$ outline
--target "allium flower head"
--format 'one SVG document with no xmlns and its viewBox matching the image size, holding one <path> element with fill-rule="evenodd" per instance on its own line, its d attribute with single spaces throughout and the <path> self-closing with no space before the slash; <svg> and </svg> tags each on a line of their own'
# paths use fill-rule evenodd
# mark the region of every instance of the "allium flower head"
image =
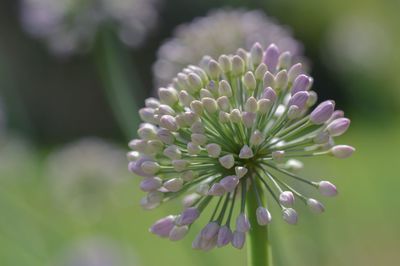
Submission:
<svg viewBox="0 0 400 266">
<path fill-rule="evenodd" d="M 23 26 L 26 30 L 34 36 L 45 40 L 51 51 L 60 54 L 69 54 L 89 47 L 99 28 L 105 25 L 115 27 L 118 32 L 120 39 L 126 44 L 130 46 L 136 46 L 141 43 L 149 29 L 153 27 L 157 18 L 156 6 L 157 0 L 47 0 L 22 0 L 21 7 L 21 18 Z"/>
<path fill-rule="evenodd" d="M 265 49 L 257 42 L 248 51 L 240 48 L 236 54 L 222 55 L 218 58 L 202 62 L 202 66 L 191 65 L 181 71 L 168 87 L 158 89 L 159 99 L 150 98 L 146 102 L 146 106 L 139 111 L 144 122 L 138 130 L 139 139 L 132 140 L 129 145 L 134 150 L 128 154 L 130 159 L 129 168 L 132 172 L 144 178 L 140 188 L 148 193 L 140 203 L 146 209 L 153 209 L 162 203 L 183 195 L 183 211 L 177 215 L 170 215 L 156 222 L 150 229 L 152 233 L 175 240 L 183 238 L 191 225 L 200 217 L 206 208 L 214 208 L 208 223 L 193 242 L 193 248 L 207 250 L 216 246 L 220 247 L 230 243 L 237 248 L 242 248 L 247 233 L 252 227 L 245 211 L 248 198 L 254 196 L 259 205 L 255 214 L 260 225 L 269 225 L 274 215 L 268 209 L 274 201 L 280 207 L 283 220 L 290 224 L 297 224 L 298 217 L 295 207 L 295 201 L 300 200 L 314 212 L 319 213 L 324 210 L 322 203 L 308 197 L 298 183 L 303 183 L 319 191 L 324 197 L 337 195 L 336 187 L 328 181 L 312 181 L 297 174 L 303 165 L 296 158 L 323 155 L 330 155 L 341 158 L 348 157 L 355 149 L 346 145 L 335 146 L 333 138 L 345 133 L 351 121 L 343 116 L 343 111 L 335 111 L 335 101 L 328 100 L 311 109 L 318 97 L 311 87 L 313 79 L 304 72 L 301 63 L 291 64 L 291 52 L 282 51 L 273 43 Z M 265 192 L 271 200 L 268 207 L 260 195 Z"/>
<path fill-rule="evenodd" d="M 204 55 L 216 57 L 222 54 L 229 54 L 234 52 L 239 47 L 243 47 L 248 50 L 255 42 L 259 42 L 265 47 L 272 43 L 276 43 L 281 49 L 289 51 L 294 55 L 300 55 L 302 48 L 301 44 L 294 39 L 289 29 L 277 24 L 273 19 L 268 17 L 262 11 L 249 11 L 241 9 L 219 9 L 211 12 L 205 17 L 195 19 L 194 21 L 180 26 L 176 30 L 173 38 L 167 41 L 159 48 L 158 55 L 158 59 L 153 68 L 156 86 L 166 86 L 177 73 L 183 68 L 190 64 L 196 64 L 202 59 Z"/>
<path fill-rule="evenodd" d="M 56 204 L 60 205 L 63 210 L 77 214 L 83 214 L 87 217 L 93 216 L 97 216 L 105 205 L 113 199 L 113 193 L 119 184 L 129 179 L 121 169 L 124 159 L 124 154 L 122 150 L 112 144 L 102 140 L 94 138 L 86 138 L 67 145 L 51 153 L 46 162 L 46 174 L 48 177 L 51 190 Z"/>
</svg>

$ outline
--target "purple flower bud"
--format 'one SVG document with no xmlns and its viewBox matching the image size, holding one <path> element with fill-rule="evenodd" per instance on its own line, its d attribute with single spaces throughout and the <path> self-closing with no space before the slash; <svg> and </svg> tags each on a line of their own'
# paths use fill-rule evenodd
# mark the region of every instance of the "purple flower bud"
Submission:
<svg viewBox="0 0 400 266">
<path fill-rule="evenodd" d="M 242 213 L 237 217 L 236 222 L 236 230 L 240 232 L 244 232 L 244 233 L 249 231 L 250 229 L 250 223 L 246 215 L 247 214 Z"/>
<path fill-rule="evenodd" d="M 291 208 L 287 208 L 283 210 L 282 214 L 283 218 L 287 223 L 292 224 L 292 225 L 297 224 L 298 218 L 297 212 L 293 209 Z"/>
<path fill-rule="evenodd" d="M 244 245 L 246 237 L 246 234 L 244 232 L 236 231 L 233 233 L 232 242 L 232 246 L 238 249 L 242 249 Z"/>
<path fill-rule="evenodd" d="M 274 102 L 276 100 L 277 96 L 275 92 L 271 87 L 268 87 L 264 89 L 263 93 L 262 98 L 270 100 L 272 102 Z"/>
<path fill-rule="evenodd" d="M 311 211 L 313 211 L 315 213 L 320 213 L 324 212 L 325 208 L 324 208 L 323 204 L 316 200 L 314 199 L 310 198 L 307 200 L 307 204 Z"/>
<path fill-rule="evenodd" d="M 218 247 L 222 247 L 228 244 L 232 241 L 233 235 L 231 230 L 227 225 L 223 226 L 219 229 L 217 239 L 217 245 Z"/>
<path fill-rule="evenodd" d="M 333 121 L 339 118 L 343 118 L 344 116 L 344 112 L 341 110 L 337 110 L 335 111 L 334 111 L 332 115 L 328 121 L 329 122 Z"/>
<path fill-rule="evenodd" d="M 281 204 L 287 207 L 292 206 L 293 206 L 295 199 L 293 193 L 290 191 L 285 191 L 281 193 L 279 197 L 279 200 Z"/>
<path fill-rule="evenodd" d="M 306 91 L 310 88 L 311 82 L 311 78 L 303 74 L 300 74 L 294 81 L 292 87 L 291 94 L 293 95 L 300 91 Z"/>
<path fill-rule="evenodd" d="M 290 99 L 288 103 L 288 107 L 289 106 L 295 105 L 299 107 L 299 109 L 303 109 L 305 106 L 307 102 L 309 95 L 309 93 L 305 91 L 300 91 L 296 93 L 295 93 Z"/>
<path fill-rule="evenodd" d="M 328 181 L 320 181 L 318 185 L 319 190 L 322 195 L 330 197 L 336 196 L 338 193 L 336 186 L 331 183 Z"/>
<path fill-rule="evenodd" d="M 221 196 L 225 194 L 225 192 L 226 192 L 224 187 L 219 183 L 215 183 L 215 185 L 214 183 L 208 192 L 208 195 L 217 196 Z"/>
<path fill-rule="evenodd" d="M 311 112 L 310 117 L 310 121 L 315 124 L 318 125 L 322 124 L 329 120 L 329 119 L 332 115 L 334 111 L 335 105 L 333 101 L 329 100 L 328 100 L 321 103 Z"/>
<path fill-rule="evenodd" d="M 346 132 L 348 128 L 350 125 L 350 120 L 346 118 L 341 118 L 334 120 L 327 126 L 327 130 L 330 134 L 332 136 L 339 136 Z"/>
<path fill-rule="evenodd" d="M 332 146 L 331 151 L 332 155 L 338 158 L 342 158 L 341 159 L 350 157 L 352 155 L 355 150 L 355 148 L 351 146 L 345 145 L 337 145 L 333 147 Z"/>
<path fill-rule="evenodd" d="M 155 222 L 149 230 L 152 233 L 158 235 L 162 237 L 168 237 L 170 233 L 170 232 L 174 226 L 175 218 L 175 216 L 169 215 Z"/>
<path fill-rule="evenodd" d="M 210 222 L 202 229 L 201 233 L 201 237 L 207 240 L 210 240 L 216 236 L 217 236 L 218 232 L 219 232 L 220 226 L 217 222 Z"/>
<path fill-rule="evenodd" d="M 169 234 L 169 239 L 172 241 L 176 241 L 180 240 L 184 238 L 188 232 L 189 228 L 186 224 L 185 226 L 174 226 L 171 230 Z"/>
<path fill-rule="evenodd" d="M 268 67 L 268 69 L 269 71 L 274 73 L 276 70 L 278 62 L 279 56 L 280 55 L 279 52 L 278 47 L 274 44 L 272 44 L 266 49 L 264 57 L 264 62 Z"/>
<path fill-rule="evenodd" d="M 162 185 L 162 180 L 158 177 L 149 177 L 147 178 L 146 178 L 140 183 L 140 187 L 142 191 L 148 192 L 153 191 L 159 189 Z"/>
<path fill-rule="evenodd" d="M 239 158 L 244 159 L 248 159 L 253 157 L 254 155 L 252 150 L 248 145 L 244 145 L 241 149 L 239 154 Z"/>
<path fill-rule="evenodd" d="M 199 210 L 195 207 L 190 207 L 183 211 L 177 222 L 178 225 L 187 225 L 191 224 L 198 218 L 200 214 Z"/>
<path fill-rule="evenodd" d="M 138 175 L 139 176 L 146 177 L 150 177 L 154 175 L 146 173 L 142 170 L 141 164 L 147 161 L 150 161 L 151 159 L 147 157 L 140 157 L 137 161 L 131 162 L 129 163 L 128 168 L 130 171 Z"/>
<path fill-rule="evenodd" d="M 262 225 L 266 225 L 270 223 L 272 219 L 270 212 L 265 208 L 261 206 L 256 209 L 256 215 L 258 224 L 264 226 Z"/>
<path fill-rule="evenodd" d="M 239 179 L 235 176 L 226 176 L 218 183 L 223 186 L 224 190 L 227 192 L 231 192 L 235 189 L 239 182 Z"/>
</svg>

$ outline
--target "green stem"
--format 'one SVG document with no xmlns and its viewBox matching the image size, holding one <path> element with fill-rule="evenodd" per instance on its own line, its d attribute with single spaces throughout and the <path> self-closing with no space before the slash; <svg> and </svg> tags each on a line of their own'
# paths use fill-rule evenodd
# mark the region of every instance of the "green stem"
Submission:
<svg viewBox="0 0 400 266">
<path fill-rule="evenodd" d="M 256 210 L 259 206 L 257 200 L 254 190 L 250 190 L 248 196 L 246 200 L 246 204 L 247 214 L 251 225 L 251 229 L 249 233 L 249 238 L 247 242 L 248 266 L 271 266 L 272 262 L 271 249 L 269 241 L 268 226 L 260 226 L 257 222 L 256 214 Z M 263 197 L 263 190 L 258 191 L 261 201 L 264 202 Z M 258 183 L 261 182 L 255 178 L 253 180 Z M 257 183 L 257 187 L 261 187 L 261 185 Z"/>
<path fill-rule="evenodd" d="M 95 47 L 95 61 L 103 86 L 104 91 L 111 107 L 117 122 L 128 140 L 132 139 L 136 134 L 136 130 L 139 124 L 138 111 L 137 97 L 133 93 L 134 90 L 138 91 L 142 88 L 132 64 L 128 61 L 129 55 L 125 47 L 122 45 L 112 29 L 105 27 L 98 34 Z"/>
</svg>

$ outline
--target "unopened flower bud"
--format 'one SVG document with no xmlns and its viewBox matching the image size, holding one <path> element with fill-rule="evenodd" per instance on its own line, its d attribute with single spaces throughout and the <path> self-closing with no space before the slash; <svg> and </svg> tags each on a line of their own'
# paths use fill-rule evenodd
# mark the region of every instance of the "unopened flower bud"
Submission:
<svg viewBox="0 0 400 266">
<path fill-rule="evenodd" d="M 264 89 L 262 96 L 263 99 L 267 99 L 271 101 L 271 102 L 275 102 L 277 98 L 277 96 L 275 92 L 271 87 L 268 87 Z"/>
<path fill-rule="evenodd" d="M 240 123 L 242 121 L 241 117 L 241 113 L 239 109 L 233 109 L 230 114 L 230 120 L 234 123 Z"/>
<path fill-rule="evenodd" d="M 271 44 L 265 51 L 264 62 L 268 67 L 269 71 L 274 72 L 276 71 L 278 63 L 279 55 L 280 55 L 279 52 L 278 48 L 275 44 Z"/>
<path fill-rule="evenodd" d="M 226 246 L 226 245 L 230 243 L 233 237 L 232 231 L 231 231 L 229 227 L 225 225 L 225 226 L 220 227 L 220 228 L 218 232 L 217 241 L 217 246 L 220 247 Z"/>
<path fill-rule="evenodd" d="M 209 191 L 208 190 L 208 195 L 215 196 L 220 196 L 224 195 L 226 191 L 225 192 L 225 188 L 222 185 L 218 183 L 214 183 L 211 187 Z"/>
<path fill-rule="evenodd" d="M 220 111 L 218 117 L 219 122 L 222 123 L 226 123 L 230 122 L 230 115 L 227 113 L 226 112 Z"/>
<path fill-rule="evenodd" d="M 269 87 L 274 88 L 275 86 L 275 78 L 273 74 L 272 76 L 272 73 L 268 71 L 264 74 L 263 81 L 263 86 L 264 88 Z"/>
<path fill-rule="evenodd" d="M 235 173 L 236 175 L 239 179 L 243 177 L 247 174 L 248 170 L 247 168 L 241 166 L 237 166 L 236 168 L 235 166 Z"/>
<path fill-rule="evenodd" d="M 273 151 L 271 155 L 273 159 L 274 160 L 278 162 L 282 162 L 285 156 L 285 151 L 281 150 L 277 151 Z"/>
<path fill-rule="evenodd" d="M 324 212 L 325 208 L 324 208 L 323 204 L 316 200 L 314 199 L 310 198 L 308 199 L 307 200 L 307 205 L 310 209 L 312 211 L 315 213 L 320 213 Z"/>
<path fill-rule="evenodd" d="M 250 223 L 246 215 L 247 214 L 242 213 L 237 217 L 236 222 L 236 229 L 237 231 L 246 233 L 247 232 L 250 230 Z"/>
<path fill-rule="evenodd" d="M 263 135 L 261 131 L 257 130 L 255 130 L 252 134 L 250 138 L 250 145 L 255 146 L 259 145 L 265 140 L 265 136 Z"/>
<path fill-rule="evenodd" d="M 318 187 L 321 194 L 325 196 L 332 197 L 337 195 L 338 193 L 336 186 L 334 185 L 328 181 L 321 181 L 318 183 Z"/>
<path fill-rule="evenodd" d="M 200 92 L 200 99 L 207 98 L 212 98 L 213 96 L 211 92 L 209 90 L 205 89 L 201 89 Z"/>
<path fill-rule="evenodd" d="M 178 126 L 174 117 L 170 115 L 163 115 L 160 120 L 160 126 L 167 129 L 171 131 L 176 131 L 178 130 Z"/>
<path fill-rule="evenodd" d="M 296 224 L 297 224 L 298 219 L 298 215 L 296 211 L 294 209 L 290 208 L 285 208 L 282 213 L 282 216 L 285 221 L 289 224 L 295 225 Z"/>
<path fill-rule="evenodd" d="M 290 191 L 285 191 L 281 193 L 279 197 L 279 200 L 282 205 L 286 207 L 293 206 L 295 199 L 293 193 Z"/>
<path fill-rule="evenodd" d="M 265 208 L 261 206 L 256 209 L 256 216 L 258 224 L 262 226 L 270 223 L 272 219 L 272 217 L 269 211 Z"/>
<path fill-rule="evenodd" d="M 178 94 L 176 90 L 172 87 L 167 87 L 169 88 L 161 88 L 158 90 L 158 94 L 161 102 L 171 106 L 175 105 L 178 101 Z"/>
<path fill-rule="evenodd" d="M 203 103 L 201 101 L 195 100 L 190 103 L 190 107 L 191 109 L 196 115 L 201 116 L 204 110 Z"/>
<path fill-rule="evenodd" d="M 262 61 L 264 52 L 262 46 L 261 47 L 260 43 L 256 42 L 252 47 L 250 50 L 250 56 L 252 64 L 256 66 L 260 64 Z"/>
<path fill-rule="evenodd" d="M 198 218 L 200 214 L 199 210 L 195 207 L 191 207 L 184 210 L 176 222 L 177 225 L 187 225 L 191 224 Z"/>
<path fill-rule="evenodd" d="M 203 98 L 201 101 L 205 110 L 209 113 L 211 114 L 217 111 L 218 110 L 218 106 L 216 101 L 212 98 L 211 98 L 205 97 L 207 98 Z"/>
<path fill-rule="evenodd" d="M 288 75 L 286 70 L 285 69 L 280 71 L 276 74 L 275 81 L 275 86 L 277 91 L 283 90 L 286 89 L 286 88 L 288 84 Z"/>
<path fill-rule="evenodd" d="M 300 91 L 306 91 L 310 89 L 311 83 L 312 82 L 311 78 L 303 74 L 301 74 L 294 80 L 291 92 L 292 96 L 293 95 Z"/>
<path fill-rule="evenodd" d="M 256 80 L 263 80 L 263 78 L 268 69 L 266 65 L 263 63 L 261 63 L 256 69 L 254 73 Z"/>
<path fill-rule="evenodd" d="M 239 158 L 244 159 L 248 159 L 253 157 L 254 155 L 252 150 L 248 145 L 244 145 L 241 149 L 239 154 Z"/>
<path fill-rule="evenodd" d="M 270 100 L 266 99 L 262 99 L 258 100 L 258 112 L 261 114 L 267 114 L 270 110 L 273 105 L 273 104 Z"/>
<path fill-rule="evenodd" d="M 221 55 L 218 60 L 220 66 L 224 73 L 228 73 L 228 72 L 232 71 L 232 63 L 230 58 L 226 55 Z"/>
<path fill-rule="evenodd" d="M 168 237 L 170 232 L 174 226 L 175 218 L 175 216 L 170 215 L 168 216 L 163 218 L 154 223 L 149 230 L 152 233 L 158 235 L 162 237 Z"/>
<path fill-rule="evenodd" d="M 244 245 L 246 237 L 246 234 L 242 232 L 236 231 L 233 233 L 232 242 L 232 246 L 238 249 L 242 249 Z"/>
<path fill-rule="evenodd" d="M 201 151 L 201 147 L 198 145 L 192 142 L 189 142 L 187 145 L 188 154 L 192 155 L 196 155 L 200 153 Z"/>
<path fill-rule="evenodd" d="M 236 187 L 239 183 L 239 181 L 238 177 L 234 176 L 226 176 L 219 182 L 224 188 L 226 192 L 232 192 Z"/>
<path fill-rule="evenodd" d="M 289 107 L 293 105 L 297 106 L 299 109 L 303 109 L 305 106 L 309 96 L 309 93 L 306 91 L 300 91 L 296 93 L 289 99 L 288 105 Z"/>
<path fill-rule="evenodd" d="M 207 152 L 209 157 L 214 158 L 218 158 L 221 152 L 221 146 L 215 143 L 210 143 L 212 144 L 207 144 L 206 147 Z"/>
<path fill-rule="evenodd" d="M 172 144 L 174 142 L 175 138 L 174 136 L 169 130 L 165 129 L 161 129 L 157 132 L 157 136 L 163 143 L 168 144 Z"/>
<path fill-rule="evenodd" d="M 168 180 L 163 184 L 164 188 L 171 192 L 176 192 L 181 190 L 183 186 L 183 180 L 180 178 L 173 178 Z"/>
<path fill-rule="evenodd" d="M 223 80 L 219 82 L 218 93 L 222 96 L 232 97 L 232 90 L 230 84 L 225 80 Z"/>
<path fill-rule="evenodd" d="M 204 134 L 200 134 L 194 133 L 195 134 L 191 134 L 191 139 L 193 143 L 193 144 L 198 145 L 205 145 L 207 142 L 207 138 Z"/>
<path fill-rule="evenodd" d="M 230 107 L 229 98 L 228 100 L 227 96 L 222 96 L 217 99 L 217 103 L 219 107 L 221 110 L 226 112 L 230 111 Z"/>
<path fill-rule="evenodd" d="M 177 159 L 181 159 L 181 152 L 177 145 L 172 145 L 170 146 L 169 146 L 165 149 L 164 150 L 163 154 L 167 157 L 171 159 L 172 160 Z"/>
<path fill-rule="evenodd" d="M 299 75 L 303 73 L 303 68 L 301 63 L 297 63 L 290 68 L 288 72 L 288 76 L 289 82 L 293 82 Z"/>
<path fill-rule="evenodd" d="M 252 97 L 249 97 L 246 102 L 245 105 L 244 110 L 247 112 L 253 112 L 253 113 L 257 112 L 258 106 L 257 107 L 257 102 L 256 98 Z"/>
<path fill-rule="evenodd" d="M 229 154 L 219 158 L 219 161 L 222 166 L 227 169 L 229 169 L 233 167 L 235 162 L 234 158 L 232 154 Z"/>
<path fill-rule="evenodd" d="M 256 117 L 257 117 L 256 113 L 250 112 L 243 112 L 242 115 L 242 121 L 245 127 L 247 128 L 251 128 L 254 124 L 256 121 Z"/>
<path fill-rule="evenodd" d="M 319 125 L 325 123 L 332 115 L 334 111 L 335 105 L 333 101 L 329 100 L 328 100 L 321 103 L 311 112 L 310 117 L 310 121 L 314 124 Z"/>
<path fill-rule="evenodd" d="M 171 230 L 169 234 L 169 239 L 172 241 L 176 241 L 180 240 L 184 238 L 188 232 L 189 228 L 186 224 L 185 226 L 174 226 Z"/>
<path fill-rule="evenodd" d="M 330 134 L 331 136 L 336 137 L 334 136 L 339 136 L 346 132 L 348 128 L 350 125 L 350 120 L 346 118 L 341 118 L 334 120 L 327 126 L 327 130 Z"/>
<path fill-rule="evenodd" d="M 249 71 L 244 75 L 243 79 L 243 83 L 245 86 L 249 91 L 254 91 L 257 85 L 257 83 L 254 74 L 250 71 Z"/>
<path fill-rule="evenodd" d="M 341 159 L 350 157 L 353 153 L 355 150 L 355 148 L 351 146 L 345 145 L 337 145 L 331 148 L 331 154 L 337 158 L 341 158 Z"/>
<path fill-rule="evenodd" d="M 218 78 L 222 72 L 222 70 L 219 64 L 219 63 L 214 60 L 210 60 L 210 62 L 208 64 L 208 72 L 211 78 L 214 79 L 218 79 Z"/>
<path fill-rule="evenodd" d="M 189 164 L 189 162 L 185 160 L 179 159 L 181 160 L 174 160 L 172 161 L 172 165 L 175 171 L 180 172 L 185 171 L 183 170 L 187 170 L 186 169 Z"/>
<path fill-rule="evenodd" d="M 278 69 L 288 69 L 291 64 L 291 60 L 292 56 L 290 52 L 288 51 L 286 51 L 280 54 L 278 61 Z"/>
<path fill-rule="evenodd" d="M 232 71 L 235 76 L 241 75 L 243 74 L 245 69 L 245 65 L 243 60 L 240 56 L 234 55 L 232 59 Z"/>
<path fill-rule="evenodd" d="M 150 175 L 155 174 L 160 170 L 160 165 L 157 163 L 153 161 L 146 161 L 141 164 L 141 168 L 143 172 Z"/>
<path fill-rule="evenodd" d="M 158 177 L 150 177 L 143 179 L 141 183 L 140 182 L 140 187 L 142 191 L 148 192 L 153 191 L 159 189 L 162 185 L 162 180 Z"/>
<path fill-rule="evenodd" d="M 213 238 L 217 236 L 220 228 L 220 225 L 216 222 L 210 222 L 202 229 L 201 234 L 202 237 L 207 240 L 211 240 Z"/>
<path fill-rule="evenodd" d="M 194 73 L 190 73 L 188 76 L 188 83 L 190 87 L 193 91 L 199 91 L 203 86 L 201 78 L 196 74 Z"/>
</svg>

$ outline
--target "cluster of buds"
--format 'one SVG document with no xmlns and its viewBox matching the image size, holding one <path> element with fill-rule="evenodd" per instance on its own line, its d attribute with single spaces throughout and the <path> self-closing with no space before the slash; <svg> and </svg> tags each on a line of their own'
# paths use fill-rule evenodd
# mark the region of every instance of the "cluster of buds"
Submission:
<svg viewBox="0 0 400 266">
<path fill-rule="evenodd" d="M 256 41 L 265 46 L 274 43 L 282 49 L 289 51 L 294 55 L 301 54 L 302 46 L 298 41 L 294 39 L 289 28 L 279 25 L 273 18 L 266 16 L 261 10 L 230 9 L 225 8 L 213 10 L 204 17 L 197 18 L 191 22 L 178 26 L 175 31 L 173 37 L 162 44 L 157 53 L 157 60 L 153 67 L 153 72 L 157 86 L 166 86 L 178 72 L 188 65 L 199 62 L 204 55 L 216 57 L 223 53 L 227 54 L 234 53 L 238 47 L 243 47 L 248 50 Z"/>
<path fill-rule="evenodd" d="M 270 224 L 272 216 L 262 194 L 269 195 L 268 205 L 274 202 L 280 207 L 283 220 L 290 224 L 297 224 L 298 214 L 293 207 L 296 200 L 303 202 L 316 214 L 324 211 L 324 205 L 296 188 L 296 184 L 303 183 L 318 190 L 325 196 L 336 196 L 336 187 L 328 181 L 312 181 L 297 175 L 303 164 L 296 158 L 326 155 L 331 155 L 338 158 L 345 158 L 353 154 L 354 148 L 346 145 L 335 145 L 333 138 L 341 135 L 348 129 L 350 122 L 339 109 L 335 111 L 335 102 L 331 100 L 324 101 L 312 110 L 309 109 L 317 102 L 317 94 L 311 90 L 313 79 L 304 73 L 301 63 L 292 63 L 291 52 L 280 52 L 276 44 L 270 44 L 266 50 L 256 42 L 249 51 L 240 48 L 235 54 L 225 55 L 205 61 L 199 66 L 191 65 L 181 71 L 168 87 L 158 89 L 159 100 L 152 97 L 146 101 L 146 106 L 140 110 L 140 116 L 144 122 L 138 130 L 139 139 L 132 140 L 129 145 L 133 151 L 128 153 L 130 171 L 144 178 L 139 188 L 148 193 L 140 203 L 146 209 L 152 209 L 167 201 L 182 195 L 184 208 L 180 214 L 167 216 L 156 222 L 149 230 L 153 233 L 174 241 L 184 238 L 190 227 L 207 207 L 213 206 L 212 214 L 208 223 L 193 242 L 193 248 L 206 250 L 231 244 L 238 249 L 243 247 L 246 236 L 251 227 L 246 211 L 246 201 L 254 196 L 259 205 L 255 214 L 260 225 Z"/>
</svg>

